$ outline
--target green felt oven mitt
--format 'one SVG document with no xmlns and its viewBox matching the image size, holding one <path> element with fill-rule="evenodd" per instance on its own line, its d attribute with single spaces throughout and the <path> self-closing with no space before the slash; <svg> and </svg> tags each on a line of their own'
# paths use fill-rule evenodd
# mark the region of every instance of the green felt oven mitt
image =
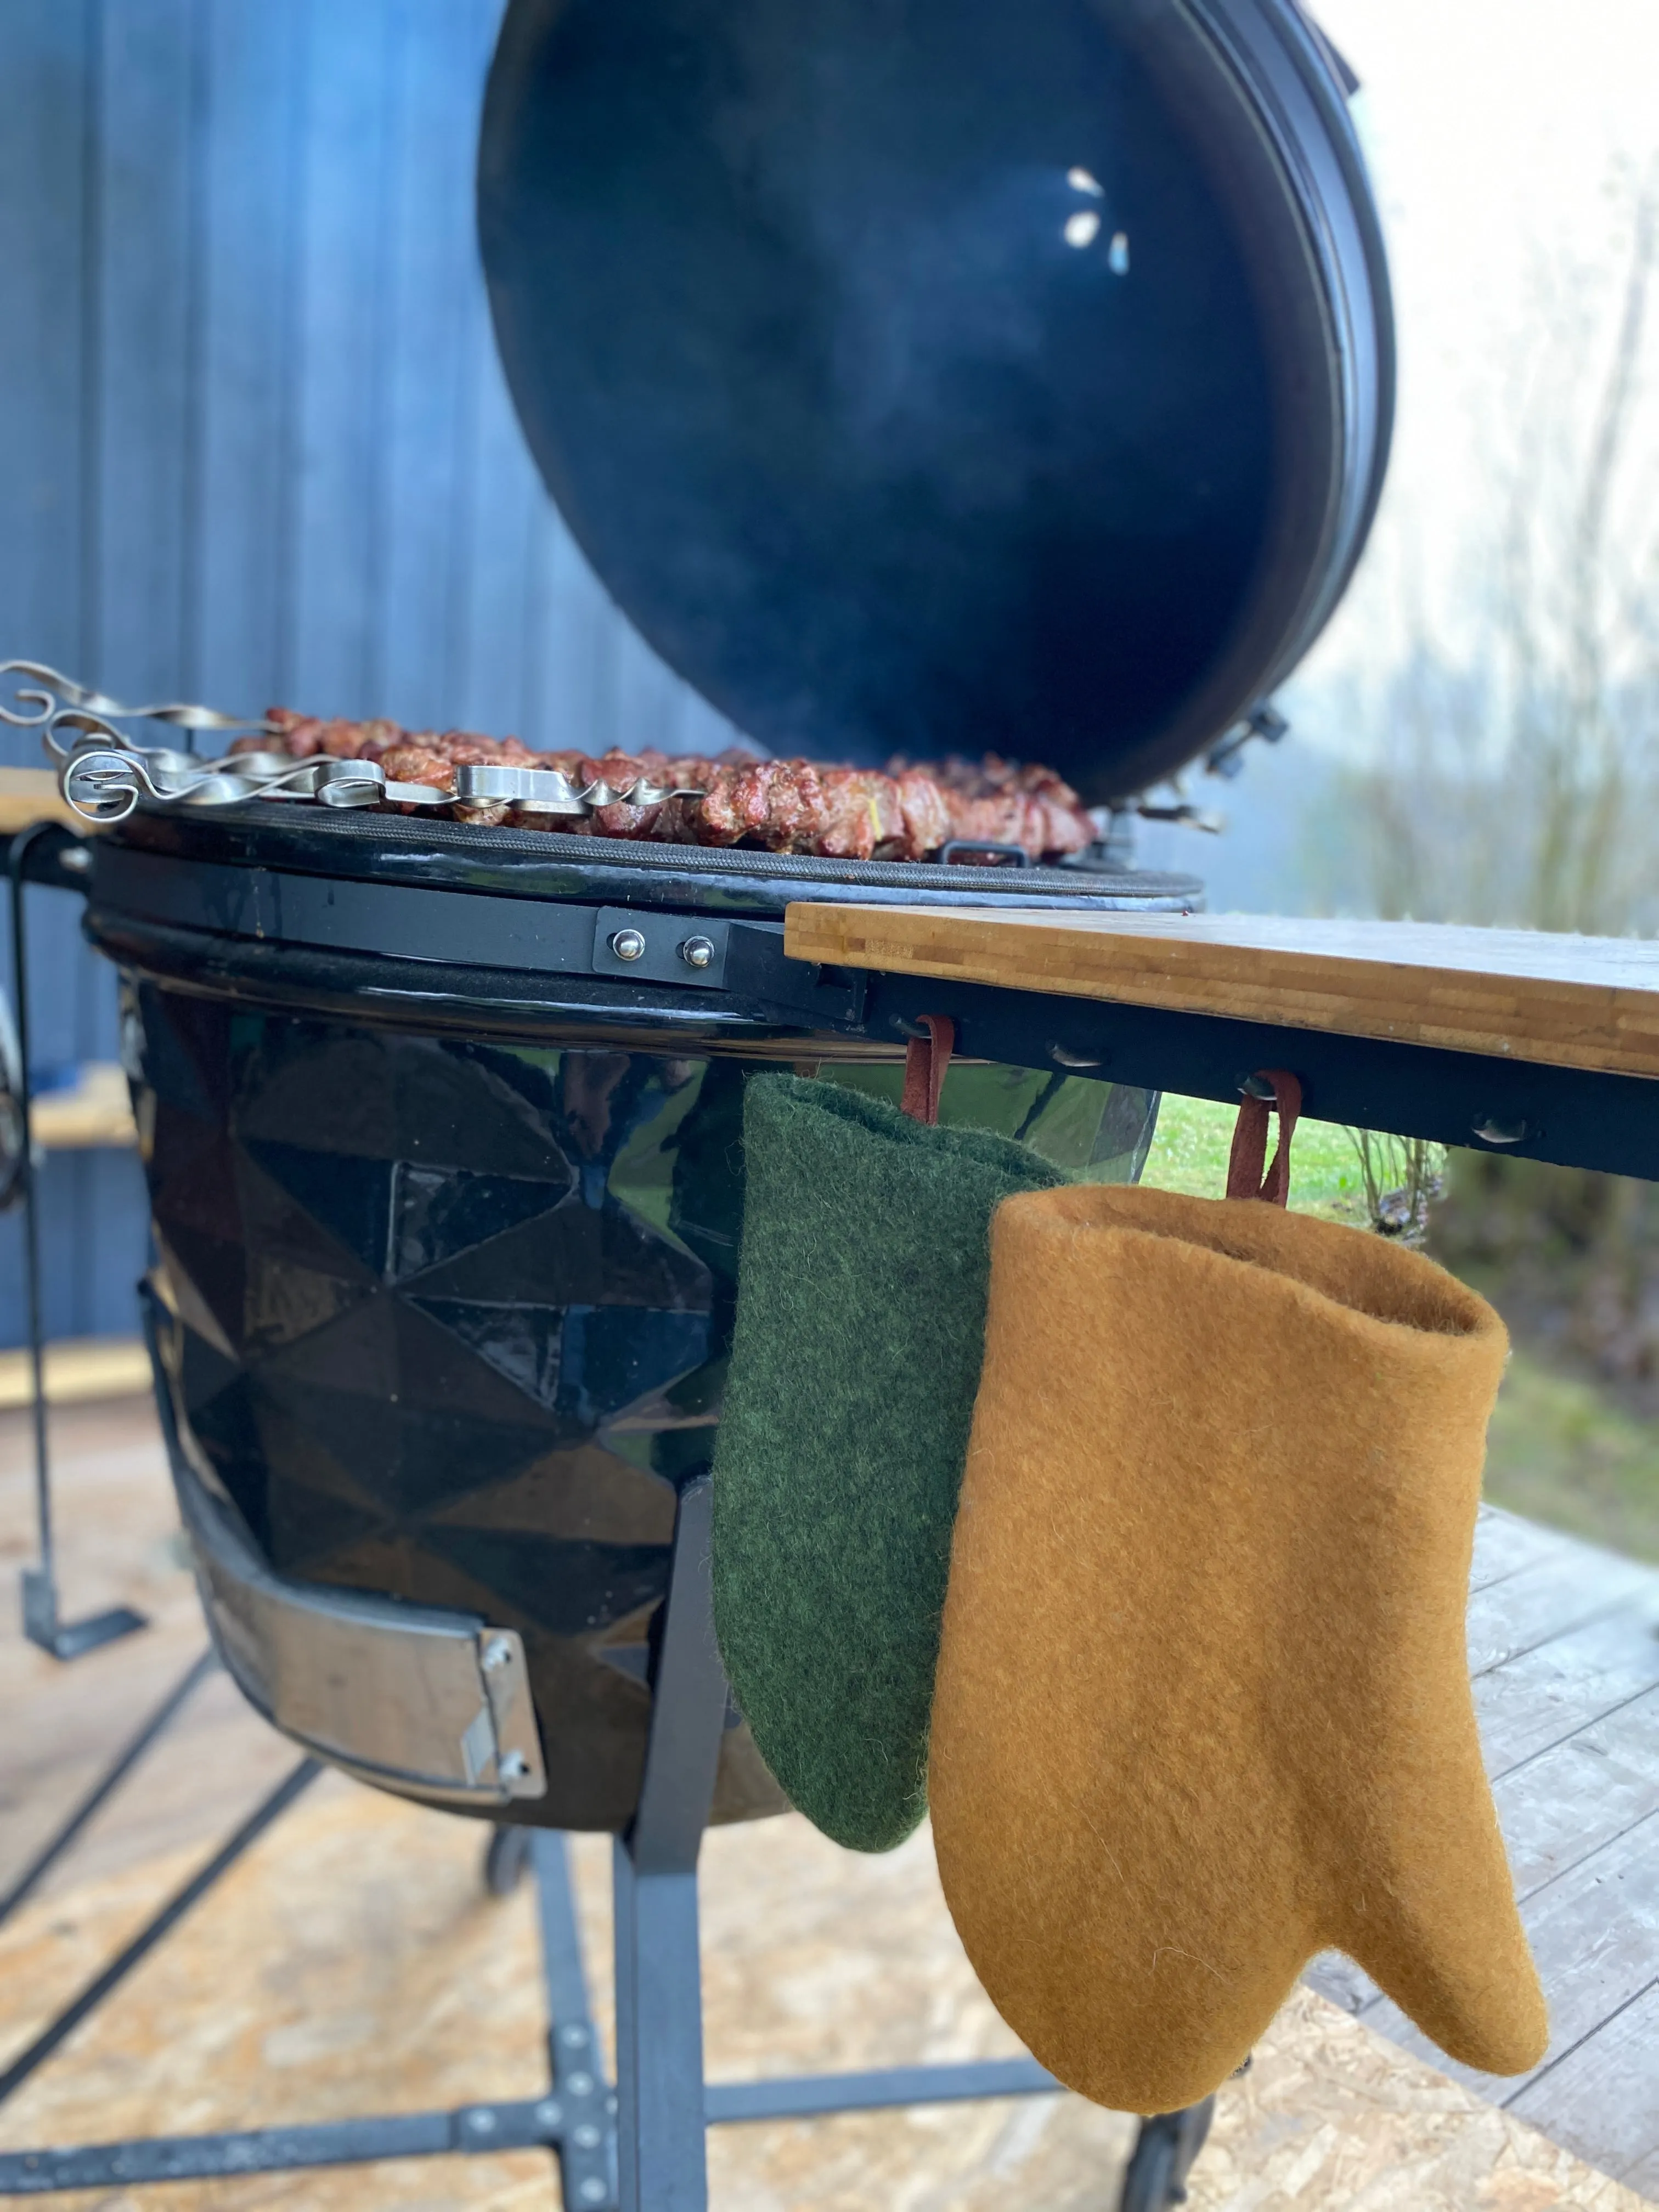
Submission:
<svg viewBox="0 0 1659 2212">
<path fill-rule="evenodd" d="M 924 1815 L 929 1721 L 953 1524 L 983 1350 L 991 1214 L 1002 1199 L 1067 1180 L 1025 1146 L 984 1132 L 927 1126 L 881 1102 L 824 1082 L 763 1075 L 749 1084 L 744 1123 L 746 1190 L 733 1350 L 714 1462 L 712 1565 L 716 1631 L 732 1687 L 765 1762 L 793 1803 L 835 1841 L 866 1851 L 892 1849 Z"/>
</svg>

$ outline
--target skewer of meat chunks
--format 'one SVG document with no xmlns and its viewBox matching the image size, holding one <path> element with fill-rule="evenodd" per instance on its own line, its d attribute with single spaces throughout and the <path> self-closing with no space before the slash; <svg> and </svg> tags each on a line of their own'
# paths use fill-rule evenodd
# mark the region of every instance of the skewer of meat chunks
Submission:
<svg viewBox="0 0 1659 2212">
<path fill-rule="evenodd" d="M 617 796 L 582 816 L 550 816 L 500 802 L 451 810 L 472 823 L 511 823 L 543 830 L 851 859 L 915 860 L 930 858 L 952 842 L 1019 848 L 1034 860 L 1079 852 L 1099 834 L 1075 792 L 1051 770 L 988 756 L 977 763 L 955 757 L 925 765 L 896 758 L 884 771 L 760 758 L 735 748 L 714 758 L 665 755 L 653 749 L 592 756 L 573 748 L 538 753 L 512 737 L 497 740 L 465 731 L 410 732 L 387 720 L 323 720 L 273 708 L 265 718 L 270 735 L 236 741 L 231 751 L 282 749 L 298 759 L 317 756 L 379 761 L 388 780 L 454 793 L 458 769 L 473 764 L 560 770 L 580 792 L 602 783 Z M 638 785 L 668 796 L 629 796 Z"/>
</svg>

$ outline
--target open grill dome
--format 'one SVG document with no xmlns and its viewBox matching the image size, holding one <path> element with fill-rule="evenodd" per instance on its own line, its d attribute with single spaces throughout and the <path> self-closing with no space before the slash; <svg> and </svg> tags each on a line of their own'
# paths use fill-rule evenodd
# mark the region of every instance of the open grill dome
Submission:
<svg viewBox="0 0 1659 2212">
<path fill-rule="evenodd" d="M 513 0 L 489 81 L 479 161 L 480 234 L 498 337 L 516 406 L 547 483 L 600 576 L 653 646 L 738 726 L 779 754 L 864 763 L 991 751 L 1049 763 L 1092 804 L 1137 791 L 1202 752 L 1263 700 L 1316 636 L 1352 570 L 1379 493 L 1392 416 L 1392 330 L 1381 240 L 1335 57 L 1296 10 L 1273 0 L 907 0 L 893 9 L 797 0 Z"/>
</svg>

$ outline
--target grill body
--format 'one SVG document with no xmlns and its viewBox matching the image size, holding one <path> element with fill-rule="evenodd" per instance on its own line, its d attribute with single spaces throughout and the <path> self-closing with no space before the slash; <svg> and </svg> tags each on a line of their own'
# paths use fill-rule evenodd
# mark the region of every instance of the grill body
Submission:
<svg viewBox="0 0 1659 2212">
<path fill-rule="evenodd" d="M 88 927 L 125 969 L 129 1054 L 155 1228 L 158 1368 L 185 1469 L 283 1585 L 473 1619 L 520 1638 L 539 1735 L 544 1792 L 471 1803 L 491 1818 L 620 1831 L 635 1808 L 678 1492 L 709 1468 L 731 1334 L 743 1200 L 741 1125 L 744 1085 L 766 1066 L 796 1066 L 897 1097 L 902 1048 L 845 1017 L 831 1022 L 711 989 L 623 982 L 603 970 L 611 872 L 549 899 L 545 874 L 585 840 L 307 830 L 256 805 L 234 822 L 140 819 L 98 850 Z M 943 1115 L 1024 1136 L 1066 1167 L 1120 1180 L 1138 1175 L 1157 1106 L 1150 1094 L 1058 1071 L 963 1063 L 947 1079 Z M 650 878 L 675 906 L 633 905 L 644 929 L 775 928 L 782 902 L 804 883 L 847 894 L 833 878 L 748 872 L 733 854 L 714 884 Z M 725 1734 L 714 1817 L 749 1819 L 782 1807 L 736 1713 Z M 373 1780 L 466 1809 L 455 1792 L 376 1765 L 338 1725 L 306 1736 Z M 1192 890 L 1130 877 L 1089 893 L 1061 881 L 1048 896 L 1169 905 Z M 459 947 L 471 964 L 374 948 L 432 927 L 406 898 L 441 898 L 439 950 Z M 927 871 L 911 896 L 999 897 L 984 870 Z M 601 972 L 580 977 L 523 964 L 586 940 Z M 260 933 L 273 911 L 287 912 L 300 936 Z M 540 896 L 500 896 L 518 866 Z M 632 865 L 620 850 L 589 857 L 603 872 Z"/>
</svg>

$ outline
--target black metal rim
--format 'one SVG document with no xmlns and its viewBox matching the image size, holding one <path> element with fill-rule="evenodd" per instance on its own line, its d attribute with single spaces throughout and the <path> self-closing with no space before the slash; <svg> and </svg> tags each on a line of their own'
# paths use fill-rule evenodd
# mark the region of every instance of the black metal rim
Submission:
<svg viewBox="0 0 1659 2212">
<path fill-rule="evenodd" d="M 1012 868 L 826 859 L 493 828 L 385 813 L 252 801 L 206 812 L 142 811 L 108 836 L 112 849 L 137 848 L 176 859 L 269 867 L 353 880 L 380 880 L 534 898 L 780 915 L 787 904 L 804 901 L 986 907 L 1007 905 L 1186 911 L 1203 903 L 1200 881 L 1182 874 L 1075 866 Z"/>
</svg>

